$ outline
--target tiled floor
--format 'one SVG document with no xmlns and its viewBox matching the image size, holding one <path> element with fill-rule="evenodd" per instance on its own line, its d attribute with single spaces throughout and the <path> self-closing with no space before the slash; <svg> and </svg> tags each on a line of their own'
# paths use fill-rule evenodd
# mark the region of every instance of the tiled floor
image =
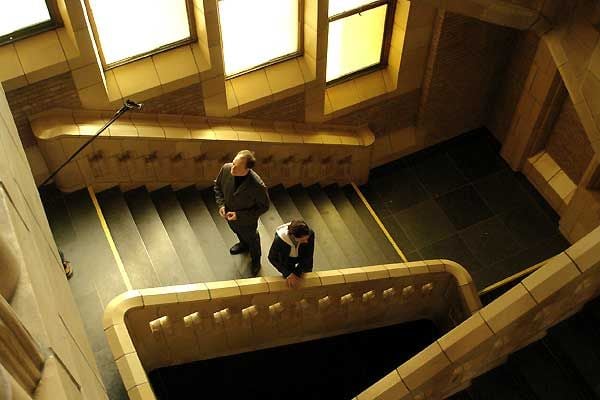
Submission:
<svg viewBox="0 0 600 400">
<path fill-rule="evenodd" d="M 409 260 L 445 258 L 457 261 L 469 270 L 480 289 L 537 263 L 565 249 L 569 245 L 558 230 L 558 216 L 537 192 L 522 174 L 513 172 L 498 154 L 500 146 L 488 131 L 481 129 L 464 135 L 372 170 L 368 184 L 360 188 Z"/>
</svg>

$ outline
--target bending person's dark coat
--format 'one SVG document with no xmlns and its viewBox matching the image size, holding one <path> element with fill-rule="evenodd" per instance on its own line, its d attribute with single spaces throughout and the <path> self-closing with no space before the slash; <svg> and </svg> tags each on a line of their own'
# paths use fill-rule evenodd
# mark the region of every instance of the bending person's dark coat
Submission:
<svg viewBox="0 0 600 400">
<path fill-rule="evenodd" d="M 278 228 L 269 252 L 268 258 L 272 265 L 286 278 L 292 273 L 299 277 L 306 272 L 311 272 L 313 268 L 313 261 L 315 241 L 315 235 L 314 231 L 310 230 L 308 243 L 299 245 L 294 247 L 293 243 L 287 233 L 287 226 L 290 224 L 284 224 Z"/>
</svg>

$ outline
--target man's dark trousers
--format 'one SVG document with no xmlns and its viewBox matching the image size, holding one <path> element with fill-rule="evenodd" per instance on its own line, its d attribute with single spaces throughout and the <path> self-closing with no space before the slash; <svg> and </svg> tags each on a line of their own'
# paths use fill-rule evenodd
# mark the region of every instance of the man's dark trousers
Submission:
<svg viewBox="0 0 600 400">
<path fill-rule="evenodd" d="M 233 232 L 236 234 L 240 242 L 243 246 L 249 250 L 251 257 L 252 263 L 260 263 L 261 254 L 260 237 L 258 231 L 258 223 L 250 224 L 240 224 L 235 221 L 228 221 L 228 223 Z"/>
</svg>

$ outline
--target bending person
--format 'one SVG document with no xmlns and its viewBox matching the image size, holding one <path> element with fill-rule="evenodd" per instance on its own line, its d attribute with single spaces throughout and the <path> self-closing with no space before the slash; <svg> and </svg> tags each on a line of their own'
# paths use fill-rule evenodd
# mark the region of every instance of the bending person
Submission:
<svg viewBox="0 0 600 400">
<path fill-rule="evenodd" d="M 268 258 L 274 267 L 286 278 L 288 286 L 294 288 L 299 285 L 303 273 L 312 271 L 313 267 L 313 260 L 315 241 L 315 234 L 304 221 L 294 220 L 289 223 L 284 224 L 277 228 L 269 253 Z"/>
</svg>

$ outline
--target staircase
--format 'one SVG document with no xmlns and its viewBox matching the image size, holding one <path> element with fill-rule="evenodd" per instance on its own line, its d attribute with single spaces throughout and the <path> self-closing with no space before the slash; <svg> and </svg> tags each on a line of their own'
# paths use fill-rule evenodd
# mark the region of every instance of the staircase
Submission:
<svg viewBox="0 0 600 400">
<path fill-rule="evenodd" d="M 192 186 L 175 191 L 169 186 L 150 192 L 144 186 L 123 193 L 115 187 L 96 194 L 98 203 L 132 289 L 245 278 L 250 276 L 249 258 L 247 254 L 231 256 L 228 250 L 238 240 L 218 213 L 212 187 L 201 189 Z M 258 276 L 279 275 L 267 258 L 275 230 L 280 225 L 293 219 L 304 219 L 316 233 L 314 270 L 322 270 L 398 262 L 402 261 L 351 186 L 340 187 L 336 185 L 322 187 L 317 184 L 309 187 L 295 186 L 287 189 L 280 185 L 269 189 L 271 208 L 260 217 L 259 226 L 262 250 L 262 267 Z M 110 354 L 101 323 L 103 310 L 111 299 L 127 290 L 127 285 L 114 257 L 90 195 L 86 189 L 71 193 L 62 193 L 53 187 L 45 187 L 41 194 L 49 221 L 58 246 L 76 269 L 70 284 L 82 315 L 106 385 L 112 393 L 111 398 L 126 398 L 114 363 L 107 361 Z"/>
<path fill-rule="evenodd" d="M 464 391 L 450 397 L 455 400 L 534 399 L 547 400 L 560 399 L 585 400 L 600 399 L 600 346 L 598 342 L 600 335 L 600 298 L 596 298 L 585 306 L 580 312 L 550 329 L 544 338 L 510 355 L 506 363 L 473 380 L 472 385 Z"/>
<path fill-rule="evenodd" d="M 229 256 L 228 249 L 238 240 L 218 213 L 212 187 L 201 190 L 191 186 L 175 192 L 168 186 L 151 192 L 142 187 L 124 193 L 115 187 L 96 194 L 98 202 L 133 289 L 190 283 L 245 278 L 249 276 L 247 255 Z M 304 219 L 316 233 L 315 270 L 321 270 L 399 262 L 400 258 L 351 186 L 341 187 L 334 185 L 323 188 L 318 185 L 303 187 L 299 185 L 287 189 L 280 185 L 269 189 L 271 208 L 260 217 L 259 228 L 262 250 L 262 266 L 260 276 L 279 275 L 266 259 L 274 232 L 278 226 L 293 219 Z M 86 215 L 87 221 L 75 221 L 83 208 L 90 214 L 94 204 L 85 190 L 63 195 L 55 189 L 49 189 L 43 195 L 51 225 L 58 228 L 61 213 L 71 216 L 71 225 L 82 223 L 90 227 L 80 234 L 76 241 L 98 244 L 101 240 L 98 229 L 90 229 L 95 223 L 92 215 Z M 64 247 L 59 234 L 59 246 Z"/>
</svg>

